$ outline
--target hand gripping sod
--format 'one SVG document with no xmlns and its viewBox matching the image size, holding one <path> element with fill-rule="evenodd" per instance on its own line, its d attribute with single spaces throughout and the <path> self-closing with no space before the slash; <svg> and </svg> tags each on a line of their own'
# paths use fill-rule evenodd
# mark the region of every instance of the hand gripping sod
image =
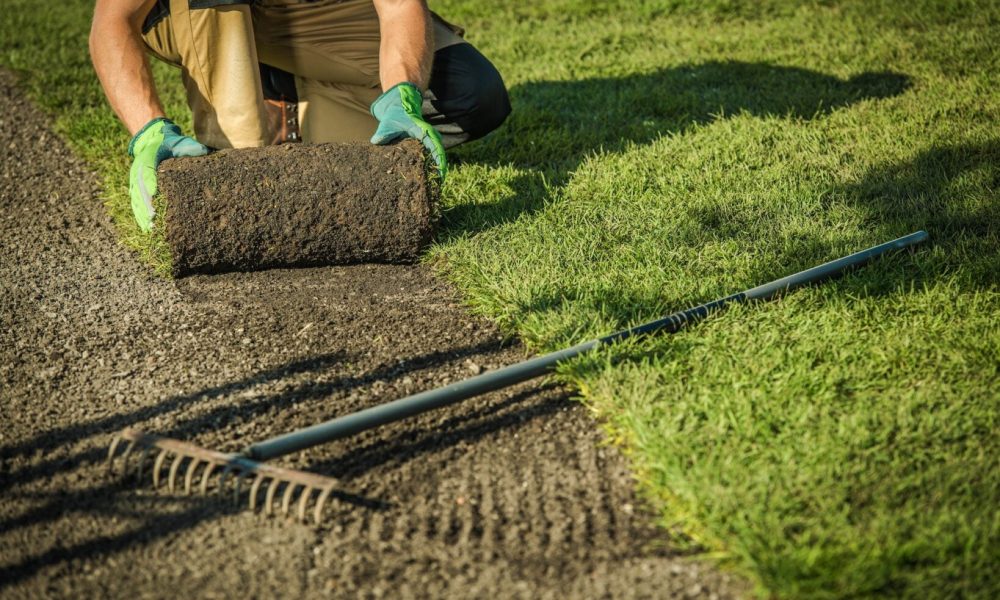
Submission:
<svg viewBox="0 0 1000 600">
<path fill-rule="evenodd" d="M 264 493 L 263 510 L 270 515 L 279 501 L 282 514 L 289 514 L 293 505 L 299 520 L 305 520 L 313 497 L 312 512 L 316 521 L 321 520 L 324 505 L 336 489 L 336 480 L 326 476 L 265 464 L 267 460 L 354 435 L 373 428 L 535 378 L 552 371 L 560 363 L 604 345 L 655 332 L 673 333 L 730 304 L 770 299 L 793 288 L 822 281 L 863 265 L 888 252 L 906 248 L 923 242 L 929 237 L 925 231 L 919 231 L 903 237 L 747 290 L 678 312 L 659 319 L 438 388 L 385 403 L 299 430 L 252 444 L 241 453 L 227 454 L 206 449 L 188 443 L 130 429 L 124 430 L 112 443 L 108 454 L 109 467 L 114 469 L 116 459 L 122 474 L 135 474 L 140 480 L 148 465 L 155 488 L 163 481 L 172 492 L 182 486 L 187 494 L 195 488 L 206 494 L 215 473 L 219 474 L 216 489 L 224 492 L 231 488 L 237 501 L 245 488 L 248 492 L 251 511 L 260 504 L 260 493 Z"/>
</svg>

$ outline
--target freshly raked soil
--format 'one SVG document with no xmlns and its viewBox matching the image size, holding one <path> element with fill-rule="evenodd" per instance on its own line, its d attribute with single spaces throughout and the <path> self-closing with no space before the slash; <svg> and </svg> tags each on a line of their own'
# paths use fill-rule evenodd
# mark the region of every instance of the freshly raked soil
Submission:
<svg viewBox="0 0 1000 600">
<path fill-rule="evenodd" d="M 471 597 L 522 598 L 731 597 L 747 590 L 735 578 L 682 555 L 634 494 L 634 483 L 618 450 L 602 441 L 599 424 L 562 389 L 533 382 L 349 440 L 316 448 L 284 463 L 342 478 L 344 491 L 320 528 L 252 513 L 218 500 L 173 495 L 123 483 L 105 472 L 103 458 L 114 433 L 130 425 L 229 451 L 249 442 L 516 361 L 525 351 L 464 310 L 454 290 L 420 266 L 354 266 L 191 277 L 176 282 L 157 278 L 120 245 L 99 199 L 95 177 L 48 131 L 46 122 L 14 87 L 11 76 L 0 74 L 0 483 L 0 595 L 12 598 L 65 597 Z"/>
<path fill-rule="evenodd" d="M 174 275 L 259 270 L 277 267 L 323 266 L 368 263 L 414 263 L 432 239 L 437 203 L 437 187 L 430 178 L 421 145 L 416 140 L 389 146 L 377 146 L 367 143 L 307 145 L 295 144 L 236 150 L 225 150 L 202 157 L 165 161 L 159 169 L 158 182 L 165 199 L 166 238 L 171 252 Z"/>
</svg>

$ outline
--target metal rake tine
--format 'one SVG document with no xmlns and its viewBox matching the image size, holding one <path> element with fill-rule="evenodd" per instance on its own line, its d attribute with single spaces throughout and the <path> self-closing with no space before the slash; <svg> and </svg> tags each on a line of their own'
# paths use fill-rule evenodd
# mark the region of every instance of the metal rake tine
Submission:
<svg viewBox="0 0 1000 600">
<path fill-rule="evenodd" d="M 198 458 L 192 458 L 186 470 L 184 480 L 184 493 L 188 495 L 191 493 L 191 488 L 193 481 L 193 476 L 201 462 Z"/>
<path fill-rule="evenodd" d="M 288 482 L 282 500 L 281 506 L 282 514 L 287 517 L 289 513 L 291 499 L 298 486 L 299 485 L 293 482 Z"/>
<path fill-rule="evenodd" d="M 258 495 L 260 487 L 265 478 L 258 475 L 255 479 L 251 487 L 250 492 L 249 503 L 249 507 L 251 511 L 256 511 L 256 502 Z"/>
<path fill-rule="evenodd" d="M 242 485 L 244 481 L 247 476 L 247 472 L 241 470 L 235 481 L 233 499 L 235 504 L 239 504 L 239 497 L 242 490 Z"/>
<path fill-rule="evenodd" d="M 173 493 L 176 489 L 176 479 L 178 470 L 185 457 L 184 455 L 179 454 L 174 457 L 169 470 L 168 483 L 168 489 Z"/>
<path fill-rule="evenodd" d="M 160 486 L 160 477 L 164 462 L 169 453 L 169 451 L 165 449 L 161 449 L 154 461 L 153 472 L 153 479 L 154 489 L 158 489 Z"/>
<path fill-rule="evenodd" d="M 208 462 L 206 465 L 202 475 L 201 484 L 200 482 L 199 490 L 201 495 L 207 495 L 207 489 L 211 476 L 215 469 L 218 465 L 212 462 Z"/>
<path fill-rule="evenodd" d="M 314 520 L 317 524 L 321 522 L 324 505 L 332 493 L 334 488 L 333 483 L 324 488 L 317 501 L 314 511 Z"/>
<path fill-rule="evenodd" d="M 265 497 L 265 514 L 269 516 L 273 516 L 273 506 L 274 496 L 277 490 L 279 482 L 273 478 L 268 481 L 268 488 Z"/>
<path fill-rule="evenodd" d="M 127 444 L 124 452 L 121 458 L 121 465 L 120 474 L 125 478 L 128 474 L 129 460 L 131 457 L 132 453 L 136 446 L 136 442 L 129 440 Z"/>
<path fill-rule="evenodd" d="M 307 508 L 308 500 L 312 495 L 315 490 L 313 488 L 306 486 L 299 499 L 297 510 L 297 520 L 304 523 L 306 519 L 305 513 Z"/>
</svg>

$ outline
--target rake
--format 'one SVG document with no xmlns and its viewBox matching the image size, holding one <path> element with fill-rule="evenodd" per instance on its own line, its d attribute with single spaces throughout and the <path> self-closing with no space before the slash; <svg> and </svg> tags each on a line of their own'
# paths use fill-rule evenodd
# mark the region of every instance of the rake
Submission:
<svg viewBox="0 0 1000 600">
<path fill-rule="evenodd" d="M 226 494 L 230 489 L 236 503 L 247 490 L 251 511 L 261 507 L 266 514 L 273 515 L 278 510 L 287 515 L 294 511 L 299 520 L 306 521 L 311 502 L 313 519 L 320 523 L 325 505 L 336 492 L 337 480 L 327 476 L 263 463 L 268 460 L 336 440 L 535 378 L 554 370 L 558 364 L 605 345 L 655 332 L 672 333 L 731 304 L 770 299 L 792 288 L 822 281 L 863 265 L 886 253 L 924 242 L 929 236 L 924 230 L 897 239 L 741 292 L 684 310 L 659 319 L 444 386 L 372 407 L 252 444 L 240 453 L 222 453 L 181 441 L 128 428 L 113 440 L 108 453 L 109 469 L 141 479 L 148 468 L 155 489 L 165 485 L 171 492 L 181 488 L 189 494 L 196 490 L 205 495 L 214 484 L 214 489 Z"/>
</svg>

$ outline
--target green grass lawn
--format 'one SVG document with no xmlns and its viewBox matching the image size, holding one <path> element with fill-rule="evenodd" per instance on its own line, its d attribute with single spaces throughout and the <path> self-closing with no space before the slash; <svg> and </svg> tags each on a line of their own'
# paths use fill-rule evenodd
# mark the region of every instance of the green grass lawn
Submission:
<svg viewBox="0 0 1000 600">
<path fill-rule="evenodd" d="M 429 257 L 463 292 L 472 306 L 541 351 L 556 348 L 742 289 L 919 229 L 927 229 L 932 240 L 913 254 L 896 254 L 839 281 L 793 293 L 780 301 L 732 309 L 675 336 L 633 342 L 568 365 L 562 372 L 628 451 L 648 501 L 660 512 L 663 526 L 685 533 L 725 563 L 752 576 L 762 594 L 786 597 L 1000 597 L 1000 77 L 1000 3 L 983 1 L 763 2 L 661 0 L 604 2 L 569 0 L 480 2 L 434 1 L 431 7 L 468 29 L 468 37 L 497 63 L 511 90 L 514 113 L 500 132 L 457 151 L 447 187 L 444 231 Z M 126 135 L 108 111 L 87 60 L 85 41 L 91 2 L 70 0 L 51 13 L 26 0 L 6 0 L 0 14 L 0 62 L 24 72 L 23 84 L 56 119 L 57 128 L 105 177 L 109 206 L 127 241 L 155 262 L 162 252 L 140 236 L 128 217 Z M 158 69 L 171 114 L 187 125 L 180 89 L 168 68 Z"/>
</svg>

